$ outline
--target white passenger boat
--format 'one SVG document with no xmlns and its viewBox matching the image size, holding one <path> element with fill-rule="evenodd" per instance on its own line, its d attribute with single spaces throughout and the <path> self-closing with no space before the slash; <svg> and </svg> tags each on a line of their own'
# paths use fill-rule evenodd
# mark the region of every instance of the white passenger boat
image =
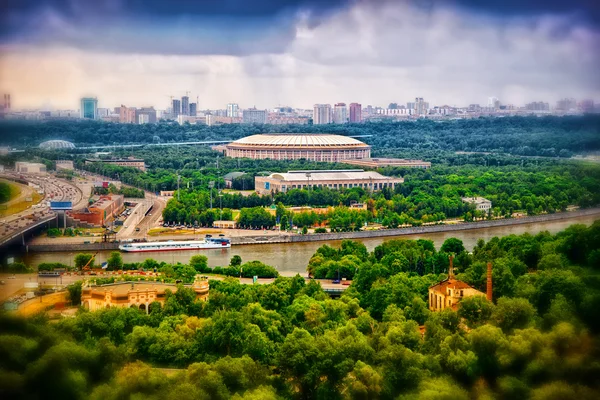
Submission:
<svg viewBox="0 0 600 400">
<path fill-rule="evenodd" d="M 180 241 L 152 242 L 130 243 L 123 244 L 119 246 L 119 250 L 126 252 L 145 252 L 168 251 L 195 250 L 202 249 L 207 249 L 228 248 L 232 246 L 229 239 L 220 237 L 218 238 L 212 238 L 208 237 L 202 240 Z"/>
</svg>

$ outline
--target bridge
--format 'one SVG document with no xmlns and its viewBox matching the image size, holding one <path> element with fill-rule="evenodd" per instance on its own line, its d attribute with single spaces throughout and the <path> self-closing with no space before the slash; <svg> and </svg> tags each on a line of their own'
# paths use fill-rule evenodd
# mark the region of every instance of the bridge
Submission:
<svg viewBox="0 0 600 400">
<path fill-rule="evenodd" d="M 0 237 L 0 248 L 1 248 L 20 237 L 22 245 L 25 245 L 25 235 L 29 232 L 35 230 L 35 229 L 56 219 L 57 215 L 55 214 L 49 214 L 38 219 L 22 227 L 18 227 L 14 230 L 10 231 L 10 230 Z"/>
</svg>

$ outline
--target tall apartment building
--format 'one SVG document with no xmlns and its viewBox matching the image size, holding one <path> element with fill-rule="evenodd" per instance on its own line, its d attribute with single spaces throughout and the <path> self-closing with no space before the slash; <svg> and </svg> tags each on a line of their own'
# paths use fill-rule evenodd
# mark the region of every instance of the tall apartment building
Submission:
<svg viewBox="0 0 600 400">
<path fill-rule="evenodd" d="M 237 103 L 230 103 L 228 104 L 227 105 L 227 114 L 226 116 L 231 118 L 235 118 L 239 117 L 239 107 Z"/>
<path fill-rule="evenodd" d="M 425 102 L 423 98 L 417 98 L 419 97 L 415 98 L 415 102 L 408 102 L 407 104 L 407 108 L 411 110 L 413 110 L 411 114 L 418 115 L 427 115 L 429 110 L 429 103 Z"/>
<path fill-rule="evenodd" d="M 157 122 L 157 118 L 156 111 L 153 107 L 143 107 L 140 109 L 136 110 L 135 115 L 136 123 L 140 124 L 147 123 L 155 123 Z"/>
<path fill-rule="evenodd" d="M 189 106 L 189 115 L 192 116 L 196 116 L 197 114 L 197 103 L 190 103 Z"/>
<path fill-rule="evenodd" d="M 345 103 L 338 103 L 334 105 L 333 118 L 333 122 L 337 124 L 343 124 L 348 122 L 348 113 L 347 108 Z"/>
<path fill-rule="evenodd" d="M 349 106 L 349 122 L 352 123 L 360 123 L 362 120 L 362 108 L 361 104 L 357 103 L 351 103 Z"/>
<path fill-rule="evenodd" d="M 557 103 L 556 109 L 562 111 L 569 111 L 576 110 L 577 108 L 577 103 L 575 99 L 573 98 L 566 98 L 559 100 Z"/>
<path fill-rule="evenodd" d="M 532 102 L 525 105 L 525 109 L 531 111 L 549 111 L 550 109 L 549 103 L 546 103 L 541 101 L 539 102 Z"/>
<path fill-rule="evenodd" d="M 10 111 L 11 107 L 11 99 L 10 94 L 4 94 L 3 96 L 3 100 L 2 109 L 6 111 Z"/>
<path fill-rule="evenodd" d="M 85 119 L 97 119 L 97 98 L 81 98 L 80 114 L 80 118 Z"/>
<path fill-rule="evenodd" d="M 579 105 L 579 109 L 583 112 L 594 112 L 595 107 L 594 106 L 594 101 L 591 99 L 585 99 L 581 101 Z"/>
<path fill-rule="evenodd" d="M 266 110 L 258 110 L 255 108 L 243 110 L 242 115 L 242 122 L 247 123 L 266 124 L 268 115 Z"/>
<path fill-rule="evenodd" d="M 330 124 L 332 121 L 332 109 L 330 104 L 315 104 L 313 110 L 313 124 L 317 125 L 324 124 Z"/>
<path fill-rule="evenodd" d="M 498 98 L 494 97 L 489 97 L 488 100 L 488 108 L 497 109 L 501 108 L 500 107 L 500 102 Z"/>
<path fill-rule="evenodd" d="M 120 123 L 137 123 L 136 116 L 136 108 L 131 107 L 127 107 L 124 105 L 120 105 L 122 106 L 118 108 L 119 120 Z"/>
<path fill-rule="evenodd" d="M 181 114 L 186 115 L 190 115 L 189 112 L 189 97 L 187 96 L 183 96 L 181 100 Z"/>
<path fill-rule="evenodd" d="M 172 102 L 172 113 L 174 117 L 176 117 L 181 114 L 181 101 L 177 99 L 173 99 Z"/>
</svg>

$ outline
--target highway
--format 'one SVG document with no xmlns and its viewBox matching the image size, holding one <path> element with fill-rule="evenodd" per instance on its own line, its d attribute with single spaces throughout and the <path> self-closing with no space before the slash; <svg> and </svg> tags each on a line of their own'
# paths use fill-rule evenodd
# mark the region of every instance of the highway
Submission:
<svg viewBox="0 0 600 400">
<path fill-rule="evenodd" d="M 0 177 L 11 181 L 20 180 L 24 180 L 32 184 L 33 190 L 43 193 L 44 197 L 40 203 L 32 205 L 23 211 L 0 219 L 0 246 L 1 246 L 15 237 L 42 223 L 46 223 L 57 215 L 49 209 L 49 201 L 72 201 L 74 205 L 80 205 L 85 203 L 85 199 L 82 191 L 76 186 L 66 181 L 58 179 L 51 175 L 39 174 L 25 174 L 6 171 Z"/>
</svg>

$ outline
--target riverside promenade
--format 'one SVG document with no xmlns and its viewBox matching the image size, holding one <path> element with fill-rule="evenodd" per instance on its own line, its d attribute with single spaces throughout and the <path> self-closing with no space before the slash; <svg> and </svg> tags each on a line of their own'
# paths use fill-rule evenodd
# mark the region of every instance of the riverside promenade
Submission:
<svg viewBox="0 0 600 400">
<path fill-rule="evenodd" d="M 470 230 L 514 225 L 531 224 L 559 220 L 564 220 L 578 217 L 600 215 L 600 207 L 573 211 L 515 218 L 479 221 L 466 223 L 432 225 L 392 229 L 367 230 L 352 232 L 340 232 L 304 235 L 288 233 L 275 234 L 271 231 L 269 234 L 243 235 L 231 236 L 231 245 L 245 245 L 310 242 L 385 237 L 396 237 L 406 235 Z M 76 243 L 63 241 L 56 238 L 54 243 L 32 244 L 26 245 L 26 252 L 66 252 L 114 250 L 118 248 L 119 243 Z M 150 241 L 167 240 L 158 237 Z"/>
</svg>

